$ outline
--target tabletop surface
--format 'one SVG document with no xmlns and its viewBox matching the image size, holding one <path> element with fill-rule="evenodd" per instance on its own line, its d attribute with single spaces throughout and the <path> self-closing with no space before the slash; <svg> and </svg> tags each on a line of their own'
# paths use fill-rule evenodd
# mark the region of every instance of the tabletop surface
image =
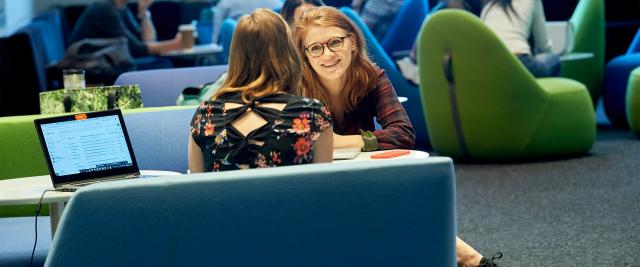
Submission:
<svg viewBox="0 0 640 267">
<path fill-rule="evenodd" d="M 209 54 L 218 53 L 222 51 L 222 47 L 220 45 L 216 44 L 203 44 L 201 45 L 196 45 L 193 47 L 188 49 L 178 50 L 171 51 L 166 53 L 162 54 L 162 56 L 175 56 L 196 55 Z"/>
<path fill-rule="evenodd" d="M 592 58 L 594 57 L 594 54 L 593 53 L 585 52 L 574 52 L 576 53 L 571 53 L 563 54 L 559 56 L 560 61 L 567 61 L 580 60 Z"/>
<path fill-rule="evenodd" d="M 53 190 L 53 185 L 49 175 L 48 175 L 30 177 L 0 180 L 0 205 L 37 204 L 42 194 L 46 190 Z M 43 198 L 43 203 L 49 203 L 66 201 L 74 194 L 71 192 L 51 191 L 46 193 Z M 155 175 L 159 176 L 174 175 L 180 175 L 180 173 L 167 171 L 141 170 L 141 175 Z"/>
</svg>

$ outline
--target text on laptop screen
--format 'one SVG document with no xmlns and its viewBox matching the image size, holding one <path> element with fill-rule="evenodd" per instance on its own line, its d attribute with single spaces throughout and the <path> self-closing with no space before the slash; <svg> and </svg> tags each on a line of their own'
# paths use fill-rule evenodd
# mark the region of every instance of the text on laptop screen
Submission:
<svg viewBox="0 0 640 267">
<path fill-rule="evenodd" d="M 46 144 L 54 171 L 57 176 L 61 176 L 89 172 L 132 166 L 133 164 L 119 118 L 116 114 L 111 116 L 99 117 L 80 120 L 66 121 L 42 125 L 42 134 Z"/>
</svg>

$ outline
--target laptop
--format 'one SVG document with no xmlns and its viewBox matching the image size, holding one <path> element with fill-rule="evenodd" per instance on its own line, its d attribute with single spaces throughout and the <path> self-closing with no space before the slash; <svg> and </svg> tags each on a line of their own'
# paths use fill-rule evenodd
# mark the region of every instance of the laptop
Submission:
<svg viewBox="0 0 640 267">
<path fill-rule="evenodd" d="M 573 46 L 573 39 L 574 31 L 572 23 L 569 21 L 549 21 L 545 23 L 547 33 L 552 43 L 552 52 L 553 52 L 559 55 L 563 55 L 568 53 L 572 50 Z"/>
<path fill-rule="evenodd" d="M 99 182 L 135 178 L 140 177 L 140 173 L 127 132 L 121 111 L 117 109 L 111 110 L 77 114 L 46 118 L 34 120 L 36 129 L 54 188 L 61 191 L 74 191 L 82 186 Z"/>
</svg>

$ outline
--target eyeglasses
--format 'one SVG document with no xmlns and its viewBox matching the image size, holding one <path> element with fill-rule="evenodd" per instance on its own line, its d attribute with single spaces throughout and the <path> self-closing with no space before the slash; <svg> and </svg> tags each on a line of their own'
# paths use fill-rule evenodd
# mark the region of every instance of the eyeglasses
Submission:
<svg viewBox="0 0 640 267">
<path fill-rule="evenodd" d="M 350 34 L 345 35 L 347 36 L 339 37 L 334 37 L 325 42 L 321 43 L 315 43 L 308 45 L 310 46 L 305 47 L 305 50 L 313 57 L 319 57 L 323 55 L 324 51 L 324 47 L 326 44 L 326 46 L 330 51 L 335 52 L 336 52 L 342 49 L 344 45 L 344 39 L 350 36 Z"/>
</svg>

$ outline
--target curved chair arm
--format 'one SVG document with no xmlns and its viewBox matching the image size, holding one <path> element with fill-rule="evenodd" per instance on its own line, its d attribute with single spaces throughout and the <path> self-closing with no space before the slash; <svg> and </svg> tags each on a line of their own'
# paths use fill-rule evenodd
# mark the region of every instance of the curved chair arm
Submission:
<svg viewBox="0 0 640 267">
<path fill-rule="evenodd" d="M 562 63 L 562 76 L 579 81 L 586 85 L 592 98 L 592 102 L 595 106 L 599 97 L 604 74 L 605 54 L 605 8 L 603 0 L 580 0 L 570 20 L 574 28 L 574 40 L 571 52 L 584 52 L 593 53 L 593 58 L 577 61 L 567 61 Z"/>
<path fill-rule="evenodd" d="M 632 42 L 627 51 L 627 54 L 640 53 L 640 30 L 639 28 Z"/>
</svg>

